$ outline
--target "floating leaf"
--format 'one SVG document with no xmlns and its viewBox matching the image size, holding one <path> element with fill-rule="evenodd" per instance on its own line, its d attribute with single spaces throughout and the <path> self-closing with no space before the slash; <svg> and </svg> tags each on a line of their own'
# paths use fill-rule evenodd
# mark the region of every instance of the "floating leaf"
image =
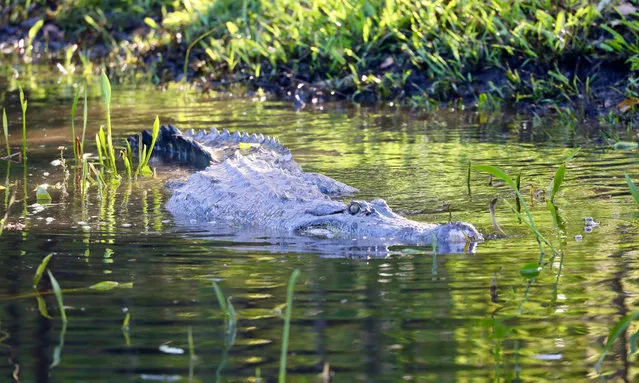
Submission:
<svg viewBox="0 0 639 383">
<path fill-rule="evenodd" d="M 626 112 L 636 105 L 639 104 L 639 98 L 633 97 L 631 98 L 626 99 L 617 105 L 617 109 L 622 113 Z"/>
<path fill-rule="evenodd" d="M 34 288 L 36 288 L 49 262 L 53 255 L 52 253 L 51 253 L 44 258 L 38 267 L 34 276 L 33 285 Z"/>
<path fill-rule="evenodd" d="M 541 268 L 542 267 L 539 267 L 538 263 L 532 262 L 534 263 L 529 263 L 524 265 L 520 271 L 520 273 L 523 277 L 528 278 L 532 278 L 536 277 L 540 274 Z"/>
<path fill-rule="evenodd" d="M 119 286 L 119 283 L 115 281 L 103 281 L 90 286 L 88 288 L 100 291 L 105 291 L 110 290 Z"/>
</svg>

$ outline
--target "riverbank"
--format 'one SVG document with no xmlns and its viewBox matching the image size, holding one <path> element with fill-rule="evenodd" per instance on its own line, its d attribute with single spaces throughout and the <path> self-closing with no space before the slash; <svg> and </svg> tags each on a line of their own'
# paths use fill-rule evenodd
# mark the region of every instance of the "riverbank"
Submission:
<svg viewBox="0 0 639 383">
<path fill-rule="evenodd" d="M 165 0 L 123 0 L 114 5 L 106 0 L 51 3 L 37 0 L 26 10 L 15 0 L 0 12 L 0 58 L 6 63 L 47 61 L 64 71 L 80 70 L 92 72 L 104 64 L 114 78 L 132 70 L 156 84 L 186 80 L 206 90 L 243 82 L 250 90 L 262 89 L 301 105 L 335 99 L 349 99 L 365 103 L 388 101 L 404 103 L 417 108 L 434 108 L 444 104 L 492 110 L 510 107 L 524 111 L 568 113 L 581 117 L 596 117 L 618 110 L 619 103 L 639 96 L 639 82 L 635 71 L 639 66 L 639 46 L 634 35 L 639 31 L 636 9 L 631 3 L 617 2 L 551 4 L 541 1 L 519 2 L 435 1 L 419 4 L 404 0 L 374 3 L 318 0 L 303 5 L 293 0 L 267 1 L 263 0 L 174 2 Z"/>
</svg>

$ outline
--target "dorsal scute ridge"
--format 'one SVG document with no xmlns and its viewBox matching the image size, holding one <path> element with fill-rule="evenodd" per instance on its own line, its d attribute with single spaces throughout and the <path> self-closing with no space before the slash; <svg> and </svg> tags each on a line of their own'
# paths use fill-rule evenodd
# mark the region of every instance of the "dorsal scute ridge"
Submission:
<svg viewBox="0 0 639 383">
<path fill-rule="evenodd" d="M 220 132 L 213 126 L 210 131 L 204 130 L 194 131 L 192 128 L 182 132 L 172 125 L 162 127 L 163 132 L 176 135 L 180 134 L 184 137 L 192 140 L 204 146 L 215 147 L 225 146 L 225 144 L 232 145 L 243 143 L 261 144 L 263 147 L 281 152 L 287 154 L 291 152 L 281 144 L 275 137 L 265 136 L 261 133 L 255 133 L 249 134 L 248 132 L 238 131 L 231 132 L 225 128 Z"/>
</svg>

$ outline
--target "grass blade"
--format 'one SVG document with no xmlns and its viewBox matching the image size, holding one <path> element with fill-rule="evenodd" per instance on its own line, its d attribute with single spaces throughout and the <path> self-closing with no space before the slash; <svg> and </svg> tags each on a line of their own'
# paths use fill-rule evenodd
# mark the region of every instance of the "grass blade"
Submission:
<svg viewBox="0 0 639 383">
<path fill-rule="evenodd" d="M 26 129 L 26 113 L 28 102 L 25 98 L 23 89 L 22 89 L 21 85 L 18 85 L 19 89 L 20 96 L 20 100 L 22 112 L 23 132 L 23 143 L 22 148 L 23 158 L 27 159 L 27 152 Z"/>
<path fill-rule="evenodd" d="M 568 155 L 564 162 L 566 163 L 569 162 L 580 152 L 581 148 L 582 147 L 577 147 Z"/>
<path fill-rule="evenodd" d="M 292 308 L 294 288 L 296 281 L 300 274 L 299 269 L 295 269 L 289 279 L 287 291 L 287 297 L 285 315 L 285 321 L 282 340 L 282 346 L 280 360 L 279 383 L 286 383 L 286 370 L 288 347 L 290 328 L 290 324 Z"/>
<path fill-rule="evenodd" d="M 84 152 L 84 148 L 85 134 L 87 126 L 88 108 L 87 97 L 88 99 L 88 93 L 86 89 L 86 87 L 84 87 L 84 94 L 83 115 L 83 126 L 81 142 L 81 147 L 82 155 Z"/>
<path fill-rule="evenodd" d="M 553 201 L 556 194 L 564 180 L 565 173 L 566 169 L 566 165 L 564 162 L 557 170 L 554 176 L 553 181 L 549 188 L 550 200 Z"/>
<path fill-rule="evenodd" d="M 3 127 L 3 131 L 5 139 L 6 144 L 7 156 L 11 155 L 9 142 L 8 137 L 8 123 L 6 114 L 6 110 L 7 109 L 3 108 L 3 115 L 2 119 Z"/>
<path fill-rule="evenodd" d="M 38 267 L 34 276 L 33 285 L 34 288 L 38 288 L 37 287 L 42 276 L 49 262 L 53 255 L 53 253 L 51 253 L 44 258 Z"/>
<path fill-rule="evenodd" d="M 632 181 L 629 175 L 626 172 L 625 177 L 625 179 L 630 189 L 632 195 L 636 203 L 639 204 L 639 191 L 636 186 Z"/>
<path fill-rule="evenodd" d="M 59 284 L 53 275 L 50 270 L 47 270 L 55 297 L 56 297 L 61 315 L 62 321 L 66 326 L 67 321 L 67 317 L 63 302 L 62 291 Z"/>
<path fill-rule="evenodd" d="M 151 157 L 157 138 L 159 134 L 160 127 L 159 116 L 156 115 L 156 118 L 153 125 L 152 134 L 152 141 L 150 146 L 147 150 L 146 157 L 144 163 L 145 167 L 147 165 Z"/>
<path fill-rule="evenodd" d="M 626 331 L 630 324 L 634 320 L 639 319 L 639 311 L 635 311 L 625 316 L 611 329 L 609 334 L 608 339 L 600 357 L 595 365 L 595 368 L 598 373 L 600 373 L 601 364 L 606 354 L 610 349 L 612 345 L 618 337 Z"/>
<path fill-rule="evenodd" d="M 71 112 L 71 119 L 72 137 L 72 141 L 75 141 L 76 137 L 75 130 L 75 118 L 77 106 L 80 94 L 81 88 L 77 88 L 76 91 L 73 102 Z M 80 156 L 74 144 L 74 157 L 77 161 Z"/>
<path fill-rule="evenodd" d="M 225 315 L 230 315 L 230 313 L 223 294 L 221 290 L 215 281 L 213 281 L 213 285 L 216 295 L 220 308 Z"/>
<path fill-rule="evenodd" d="M 493 176 L 501 179 L 514 189 L 517 189 L 515 181 L 502 170 L 493 166 L 487 165 L 476 165 L 471 167 L 472 169 L 487 173 Z"/>
<path fill-rule="evenodd" d="M 471 168 L 472 164 L 470 160 L 468 164 L 466 183 L 467 185 L 467 191 L 469 196 L 471 196 Z"/>
</svg>

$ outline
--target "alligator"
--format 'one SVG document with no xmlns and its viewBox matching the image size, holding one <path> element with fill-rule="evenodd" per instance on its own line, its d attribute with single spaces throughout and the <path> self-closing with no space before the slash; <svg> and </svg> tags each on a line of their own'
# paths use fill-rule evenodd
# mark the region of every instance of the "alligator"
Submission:
<svg viewBox="0 0 639 383">
<path fill-rule="evenodd" d="M 239 131 L 232 133 L 225 129 L 220 133 L 217 129 L 181 132 L 176 126 L 161 126 L 152 154 L 166 163 L 183 165 L 194 170 L 187 180 L 167 182 L 172 194 L 166 206 L 169 212 L 187 225 L 196 223 L 223 224 L 271 235 L 281 235 L 312 238 L 316 240 L 337 241 L 351 249 L 354 243 L 360 246 L 381 246 L 400 245 L 435 246 L 439 252 L 454 252 L 473 251 L 477 242 L 483 241 L 483 237 L 472 224 L 461 222 L 436 224 L 413 221 L 393 212 L 382 198 L 368 201 L 354 199 L 343 202 L 359 190 L 320 173 L 305 172 L 293 158 L 292 153 L 276 139 L 260 134 L 247 134 Z M 140 135 L 128 137 L 129 144 L 136 150 L 140 141 L 149 148 L 152 142 L 151 131 L 143 131 Z"/>
</svg>

